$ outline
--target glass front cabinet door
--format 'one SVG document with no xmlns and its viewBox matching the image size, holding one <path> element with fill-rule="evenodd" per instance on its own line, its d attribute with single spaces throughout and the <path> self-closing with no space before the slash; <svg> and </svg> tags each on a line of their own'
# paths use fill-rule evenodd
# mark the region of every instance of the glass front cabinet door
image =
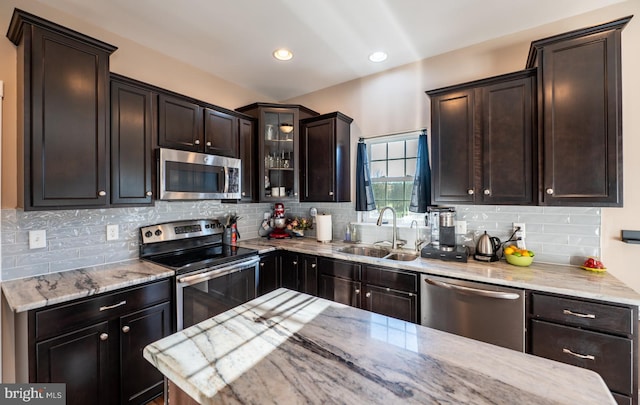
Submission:
<svg viewBox="0 0 640 405">
<path fill-rule="evenodd" d="M 286 109 L 264 109 L 262 113 L 262 126 L 259 134 L 261 138 L 259 155 L 262 159 L 263 173 L 261 177 L 263 184 L 261 195 L 261 201 L 272 201 L 298 199 L 298 142 L 298 112 Z"/>
</svg>

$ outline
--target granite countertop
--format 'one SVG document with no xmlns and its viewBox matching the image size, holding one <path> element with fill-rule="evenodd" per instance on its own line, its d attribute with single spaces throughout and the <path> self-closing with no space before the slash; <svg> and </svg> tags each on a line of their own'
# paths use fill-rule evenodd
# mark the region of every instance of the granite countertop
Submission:
<svg viewBox="0 0 640 405">
<path fill-rule="evenodd" d="M 584 298 L 640 306 L 640 294 L 607 272 L 600 273 L 590 272 L 574 266 L 534 263 L 528 267 L 521 267 L 510 265 L 503 260 L 491 263 L 478 262 L 470 258 L 467 263 L 462 263 L 421 258 L 411 261 L 399 261 L 342 253 L 338 250 L 349 245 L 343 242 L 321 243 L 312 238 L 300 238 L 281 240 L 269 240 L 264 237 L 240 242 L 242 246 L 257 249 L 262 253 L 277 249 L 284 249 L 295 252 L 378 265 L 430 274 L 507 286 L 568 295 Z"/>
<path fill-rule="evenodd" d="M 359 403 L 385 404 L 400 403 L 529 404 L 616 404 L 600 376 L 594 372 L 420 326 L 286 289 L 279 289 L 154 343 L 144 349 L 144 357 L 181 389 L 201 404 L 234 403 L 286 403 L 290 404 Z"/>
<path fill-rule="evenodd" d="M 73 270 L 2 282 L 2 291 L 11 309 L 15 312 L 22 312 L 118 289 L 159 279 L 174 276 L 174 271 L 152 263 L 136 259 L 128 261 L 83 269 Z"/>
</svg>

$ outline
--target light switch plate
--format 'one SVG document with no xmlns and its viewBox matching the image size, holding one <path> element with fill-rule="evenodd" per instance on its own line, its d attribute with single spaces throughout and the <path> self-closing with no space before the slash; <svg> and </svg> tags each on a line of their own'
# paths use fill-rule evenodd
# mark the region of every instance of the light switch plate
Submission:
<svg viewBox="0 0 640 405">
<path fill-rule="evenodd" d="M 117 240 L 119 237 L 119 228 L 117 224 L 112 224 L 114 225 L 107 225 L 107 241 Z"/>
<path fill-rule="evenodd" d="M 46 230 L 36 230 L 32 231 L 29 231 L 29 249 L 35 249 L 46 248 Z"/>
</svg>

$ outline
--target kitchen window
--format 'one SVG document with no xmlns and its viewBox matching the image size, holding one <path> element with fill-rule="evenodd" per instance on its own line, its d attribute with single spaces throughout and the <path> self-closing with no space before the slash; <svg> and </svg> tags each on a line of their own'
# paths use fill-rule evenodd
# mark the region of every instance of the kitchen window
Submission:
<svg viewBox="0 0 640 405">
<path fill-rule="evenodd" d="M 397 214 L 397 218 L 408 221 L 424 215 L 409 213 L 409 208 L 416 166 L 418 145 L 418 131 L 407 135 L 392 135 L 365 140 L 369 156 L 370 174 L 377 211 L 371 211 L 364 216 L 367 222 L 376 220 L 381 209 L 387 206 L 393 207 Z M 390 219 L 392 214 L 385 213 Z"/>
</svg>

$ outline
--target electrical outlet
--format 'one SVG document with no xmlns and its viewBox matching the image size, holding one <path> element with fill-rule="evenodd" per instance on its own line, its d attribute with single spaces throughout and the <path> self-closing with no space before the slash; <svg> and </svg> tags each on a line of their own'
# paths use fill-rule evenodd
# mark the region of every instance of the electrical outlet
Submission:
<svg viewBox="0 0 640 405">
<path fill-rule="evenodd" d="M 119 237 L 119 228 L 117 224 L 115 225 L 107 225 L 107 241 L 117 240 Z"/>
<path fill-rule="evenodd" d="M 455 221 L 455 233 L 458 234 L 466 234 L 467 232 L 467 225 L 466 221 L 458 220 L 459 221 Z"/>
<path fill-rule="evenodd" d="M 36 230 L 32 231 L 29 231 L 29 249 L 33 249 L 46 248 L 46 230 Z"/>
<path fill-rule="evenodd" d="M 514 221 L 513 226 L 514 238 L 519 239 L 524 239 L 526 236 L 526 228 L 525 223 L 515 223 Z M 519 228 L 517 227 L 521 228 L 517 231 L 515 231 Z"/>
</svg>

